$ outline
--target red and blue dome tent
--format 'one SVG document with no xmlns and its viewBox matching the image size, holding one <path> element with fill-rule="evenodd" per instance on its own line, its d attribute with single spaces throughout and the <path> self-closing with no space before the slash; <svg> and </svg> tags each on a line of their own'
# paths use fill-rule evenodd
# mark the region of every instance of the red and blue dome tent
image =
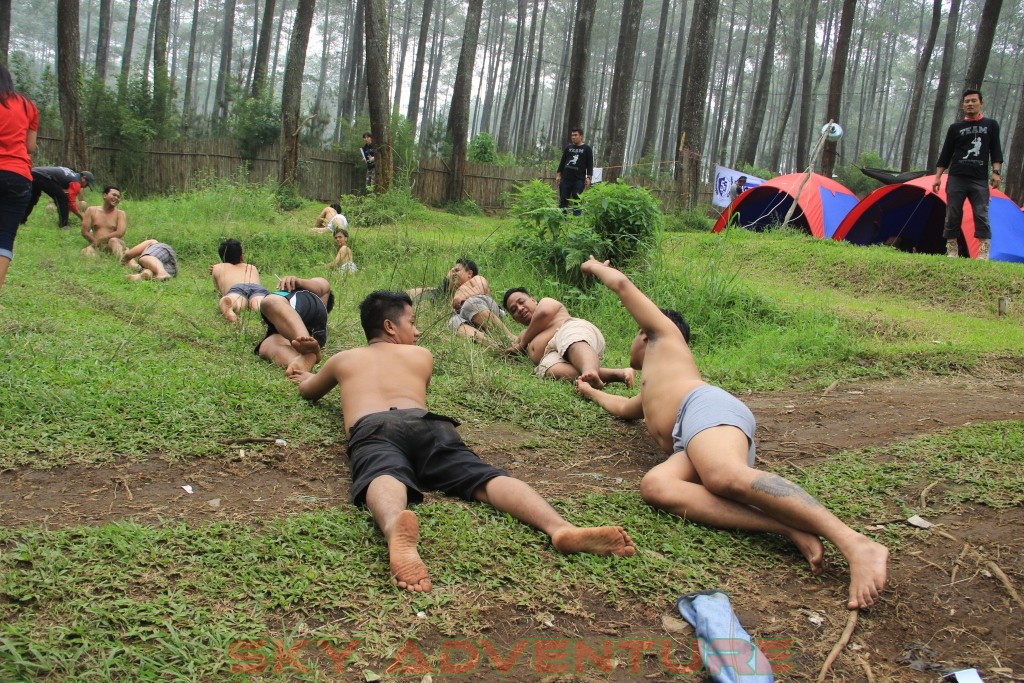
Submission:
<svg viewBox="0 0 1024 683">
<path fill-rule="evenodd" d="M 713 232 L 719 232 L 725 227 L 731 216 L 737 216 L 738 224 L 744 228 L 760 231 L 771 225 L 781 224 L 799 191 L 798 202 L 790 223 L 821 239 L 832 238 L 843 219 L 857 204 L 858 199 L 852 192 L 837 182 L 818 174 L 812 174 L 801 190 L 800 185 L 806 176 L 803 172 L 774 178 L 739 195 L 722 214 L 713 226 Z"/>
<path fill-rule="evenodd" d="M 904 246 L 920 253 L 939 254 L 945 253 L 945 241 L 942 236 L 946 207 L 945 185 L 947 176 L 943 176 L 938 195 L 932 192 L 933 174 L 903 183 L 882 186 L 872 192 L 844 218 L 832 238 L 863 245 L 899 242 Z M 990 256 L 992 260 L 1024 262 L 1024 212 L 1001 191 L 994 189 L 990 192 L 989 216 L 992 229 Z M 978 252 L 978 242 L 974 236 L 974 218 L 970 203 L 966 202 L 959 241 L 961 254 L 967 253 L 974 259 Z"/>
</svg>

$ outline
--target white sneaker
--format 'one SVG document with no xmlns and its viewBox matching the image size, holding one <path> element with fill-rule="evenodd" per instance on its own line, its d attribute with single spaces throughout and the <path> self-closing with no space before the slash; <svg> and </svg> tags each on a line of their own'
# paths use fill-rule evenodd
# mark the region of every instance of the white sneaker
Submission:
<svg viewBox="0 0 1024 683">
<path fill-rule="evenodd" d="M 980 239 L 979 242 L 978 254 L 977 259 L 980 260 L 989 260 L 990 246 L 990 239 Z"/>
<path fill-rule="evenodd" d="M 956 258 L 959 256 L 958 243 L 957 239 L 949 239 L 946 243 L 946 256 L 952 258 Z"/>
</svg>

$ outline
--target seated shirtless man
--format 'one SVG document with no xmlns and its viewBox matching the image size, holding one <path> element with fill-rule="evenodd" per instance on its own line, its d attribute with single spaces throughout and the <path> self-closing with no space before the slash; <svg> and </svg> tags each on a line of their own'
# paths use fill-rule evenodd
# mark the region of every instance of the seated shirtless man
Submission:
<svg viewBox="0 0 1024 683">
<path fill-rule="evenodd" d="M 630 368 L 600 368 L 600 358 L 605 348 L 605 341 L 599 329 L 587 320 L 571 317 L 563 304 L 552 298 L 542 298 L 539 302 L 522 287 L 506 290 L 502 303 L 516 321 L 527 326 L 505 352 L 511 354 L 526 353 L 536 366 L 535 374 L 541 378 L 566 379 L 574 382 L 578 377 L 597 389 L 602 389 L 606 383 L 621 382 L 632 388 L 635 380 L 635 371 Z"/>
<path fill-rule="evenodd" d="M 103 203 L 99 206 L 88 207 L 82 217 L 81 234 L 89 244 L 80 253 L 89 256 L 96 256 L 98 251 L 106 251 L 113 254 L 120 260 L 127 248 L 124 239 L 127 221 L 125 212 L 118 208 L 121 198 L 120 190 L 114 186 L 108 186 L 103 189 Z"/>
<path fill-rule="evenodd" d="M 754 417 L 745 405 L 727 392 L 703 382 L 686 340 L 687 331 L 679 313 L 659 309 L 623 273 L 592 258 L 581 266 L 583 273 L 597 278 L 617 295 L 640 327 L 630 349 L 630 366 L 642 370 L 644 379 L 639 395 L 630 398 L 606 394 L 579 380 L 576 390 L 614 415 L 627 419 L 645 419 L 648 431 L 669 458 L 646 473 L 640 484 L 641 495 L 649 504 L 684 518 L 718 528 L 778 533 L 791 539 L 806 558 L 814 575 L 823 569 L 823 547 L 820 536 L 834 543 L 849 562 L 851 578 L 847 609 L 860 609 L 873 605 L 888 581 L 888 549 L 853 530 L 798 486 L 777 475 L 755 469 Z"/>
<path fill-rule="evenodd" d="M 238 322 L 238 312 L 245 310 L 259 311 L 262 299 L 270 293 L 262 286 L 259 273 L 256 267 L 245 263 L 240 242 L 235 239 L 226 239 L 219 245 L 218 253 L 223 262 L 211 265 L 210 272 L 218 292 L 222 295 L 218 307 L 227 321 Z"/>
<path fill-rule="evenodd" d="M 431 351 L 416 345 L 419 335 L 411 299 L 407 293 L 377 291 L 368 296 L 360 305 L 361 322 L 369 344 L 333 355 L 317 374 L 290 370 L 289 377 L 298 384 L 300 396 L 315 402 L 339 384 L 352 478 L 353 502 L 367 505 L 388 546 L 393 584 L 412 592 L 431 591 L 431 578 L 417 551 L 419 522 L 407 504 L 422 501 L 422 490 L 436 490 L 471 501 L 482 501 L 548 534 L 555 548 L 564 553 L 586 552 L 599 555 L 632 556 L 636 550 L 629 535 L 619 526 L 579 528 L 566 521 L 530 486 L 483 462 L 460 440 L 454 420 L 428 412 L 425 395 L 434 368 Z"/>
<path fill-rule="evenodd" d="M 448 320 L 448 327 L 460 337 L 480 341 L 487 340 L 487 332 L 497 331 L 510 340 L 514 337 L 502 320 L 504 313 L 491 296 L 488 280 L 480 275 L 476 262 L 465 258 L 459 258 L 456 262 L 438 288 L 414 288 L 407 292 L 416 303 L 425 299 L 433 301 L 450 298 L 452 310 Z"/>
<path fill-rule="evenodd" d="M 261 300 L 260 312 L 267 325 L 265 338 L 255 346 L 254 352 L 260 357 L 284 368 L 287 373 L 310 370 L 322 359 L 322 348 L 326 346 L 328 314 L 333 308 L 334 296 L 328 281 L 323 278 L 300 279 L 294 276 L 283 276 L 279 281 L 277 291 L 271 292 Z"/>
</svg>

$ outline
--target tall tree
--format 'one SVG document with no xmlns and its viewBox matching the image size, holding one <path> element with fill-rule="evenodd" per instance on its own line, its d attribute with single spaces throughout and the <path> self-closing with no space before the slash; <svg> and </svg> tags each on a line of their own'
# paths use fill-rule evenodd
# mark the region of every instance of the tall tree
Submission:
<svg viewBox="0 0 1024 683">
<path fill-rule="evenodd" d="M 826 116 L 830 120 L 838 121 L 841 113 L 842 95 L 853 24 L 854 15 L 856 7 L 856 0 L 843 0 L 835 51 L 829 85 Z M 822 174 L 829 178 L 833 173 L 836 161 L 836 142 L 829 141 L 825 143 L 822 159 Z"/>
<path fill-rule="evenodd" d="M 1024 110 L 1019 110 L 1016 117 L 1016 121 L 1010 142 L 1007 157 L 1010 163 L 1004 163 L 1002 169 L 1005 180 L 1005 193 L 1020 205 L 1024 200 Z M 1020 91 L 1024 93 L 1024 85 Z"/>
<path fill-rule="evenodd" d="M 928 34 L 920 54 L 915 74 L 915 78 L 906 123 L 906 130 L 902 152 L 900 166 L 901 171 L 907 171 L 911 168 L 913 149 L 915 142 L 927 73 L 941 21 L 942 11 L 942 0 L 934 0 L 932 16 Z"/>
<path fill-rule="evenodd" d="M 263 15 L 255 57 L 251 93 L 254 98 L 260 97 L 266 84 L 271 42 L 273 34 L 274 15 L 276 0 L 265 0 Z"/>
<path fill-rule="evenodd" d="M 326 89 L 328 58 L 330 41 L 329 43 L 330 32 L 331 0 L 325 0 L 324 9 L 323 22 L 321 26 L 322 40 L 322 44 L 320 68 L 315 100 L 313 110 L 318 117 L 324 116 L 324 111 L 323 102 Z"/>
<path fill-rule="evenodd" d="M 386 193 L 391 187 L 393 169 L 389 98 L 389 63 L 387 13 L 387 6 L 384 0 L 365 0 L 364 5 L 366 48 L 366 76 L 367 92 L 371 130 L 375 144 L 376 172 L 374 188 L 377 193 Z"/>
<path fill-rule="evenodd" d="M 712 44 L 714 39 L 718 5 L 717 0 L 693 0 L 693 14 L 687 44 L 687 53 L 683 74 L 679 111 L 676 155 L 678 192 L 687 199 L 687 205 L 693 207 L 698 199 L 704 130 L 704 103 L 707 98 L 710 79 Z"/>
<path fill-rule="evenodd" d="M 567 136 L 569 128 L 582 126 L 585 114 L 586 90 L 590 40 L 596 8 L 596 0 L 576 0 L 576 17 L 573 32 L 567 85 L 568 89 L 563 130 L 560 135 Z"/>
<path fill-rule="evenodd" d="M 801 94 L 799 112 L 799 121 L 796 142 L 796 167 L 801 170 L 808 161 L 810 147 L 813 92 L 814 87 L 813 78 L 815 38 L 817 19 L 818 0 L 810 0 L 807 7 L 808 18 L 805 30 L 804 51 L 801 78 Z"/>
<path fill-rule="evenodd" d="M 197 38 L 199 18 L 199 8 L 200 0 L 193 0 L 193 8 L 187 62 L 186 80 L 182 114 L 183 131 L 187 134 L 191 126 L 194 109 L 193 105 L 195 74 L 195 61 L 197 46 Z"/>
<path fill-rule="evenodd" d="M 800 33 L 807 15 L 807 4 L 797 3 L 795 22 L 790 29 L 787 65 L 788 71 L 786 85 L 782 94 L 781 110 L 777 119 L 766 166 L 773 171 L 781 169 L 782 146 L 785 135 L 790 127 L 790 115 L 796 99 L 798 79 L 801 65 L 800 55 Z"/>
<path fill-rule="evenodd" d="M 279 175 L 279 182 L 282 186 L 295 187 L 299 152 L 299 143 L 302 124 L 300 117 L 302 83 L 306 58 L 306 50 L 315 10 L 315 0 L 298 0 L 293 28 L 288 47 L 282 94 L 280 139 L 281 155 Z"/>
<path fill-rule="evenodd" d="M 769 87 L 772 77 L 775 60 L 775 47 L 779 8 L 779 0 L 771 0 L 768 27 L 757 79 L 746 124 L 744 130 L 739 152 L 739 163 L 754 165 L 763 127 Z"/>
<path fill-rule="evenodd" d="M 422 20 L 421 20 L 412 80 L 407 115 L 414 137 L 416 133 L 419 113 L 420 98 L 427 47 L 433 4 L 433 0 L 424 0 Z"/>
<path fill-rule="evenodd" d="M 62 162 L 77 171 L 87 168 L 87 157 L 79 94 L 80 59 L 79 0 L 57 0 L 57 68 L 59 105 L 64 133 Z"/>
<path fill-rule="evenodd" d="M 1002 0 L 985 0 L 974 41 L 974 45 L 964 81 L 964 88 L 980 89 L 983 84 L 997 26 L 1002 3 Z"/>
<path fill-rule="evenodd" d="M 447 125 L 447 132 L 452 145 L 451 166 L 448 181 L 447 196 L 449 201 L 456 202 L 463 200 L 469 120 L 469 105 L 472 86 L 472 78 L 475 62 L 483 0 L 468 0 L 466 20 Z"/>
<path fill-rule="evenodd" d="M 961 0 L 951 0 L 943 49 L 943 53 L 937 85 L 929 138 L 927 168 L 932 169 L 936 166 L 940 143 L 940 138 L 949 122 L 944 120 L 946 103 L 949 98 L 949 86 L 955 53 L 956 39 L 959 23 Z"/>
<path fill-rule="evenodd" d="M 0 0 L 0 63 L 6 66 L 8 63 L 8 57 L 10 37 L 11 13 L 11 0 Z"/>
<path fill-rule="evenodd" d="M 607 162 L 606 171 L 608 181 L 613 181 L 621 174 L 625 161 L 625 147 L 633 94 L 632 90 L 636 61 L 637 41 L 643 10 L 643 0 L 624 0 L 608 109 L 605 144 L 607 151 L 605 157 Z"/>
<path fill-rule="evenodd" d="M 111 11 L 111 0 L 100 0 L 99 15 L 99 21 L 96 56 L 95 63 L 95 76 L 102 82 L 106 80 L 108 55 L 110 39 Z"/>
<path fill-rule="evenodd" d="M 129 0 L 129 6 L 126 29 L 126 35 L 123 48 L 120 75 L 118 85 L 118 90 L 119 98 L 122 97 L 129 81 L 132 58 L 132 54 L 137 17 L 138 0 Z"/>
<path fill-rule="evenodd" d="M 687 34 L 686 23 L 688 4 L 685 0 L 680 1 L 680 22 L 676 44 L 676 53 L 674 61 L 668 96 L 665 108 L 665 117 L 662 133 L 660 160 L 675 159 L 674 137 L 677 133 L 676 125 L 679 108 L 676 103 L 678 92 L 681 87 L 681 78 L 683 60 L 687 46 L 684 38 Z"/>
<path fill-rule="evenodd" d="M 154 42 L 153 61 L 154 67 L 153 108 L 154 124 L 158 132 L 166 124 L 170 105 L 170 80 L 168 68 L 168 42 L 171 14 L 171 0 L 157 0 L 157 10 L 154 32 Z"/>
<path fill-rule="evenodd" d="M 231 75 L 231 67 L 233 44 L 233 31 L 235 19 L 236 0 L 225 0 L 224 9 L 221 41 L 220 64 L 218 71 L 215 98 L 215 106 L 214 119 L 222 121 L 227 118 L 229 103 L 229 82 Z M 289 56 L 292 48 L 290 43 L 289 50 Z M 291 42 L 294 43 L 294 35 Z"/>
<path fill-rule="evenodd" d="M 504 151 L 509 150 L 514 143 L 512 132 L 512 121 L 521 88 L 524 63 L 525 26 L 529 8 L 527 0 L 517 0 L 517 20 L 511 60 L 511 69 L 508 83 L 505 90 L 505 97 L 501 112 L 498 140 L 498 147 Z"/>
<path fill-rule="evenodd" d="M 663 0 L 659 19 L 657 41 L 654 62 L 652 69 L 651 95 L 647 107 L 647 117 L 645 122 L 643 139 L 640 147 L 641 155 L 653 157 L 657 134 L 657 122 L 660 115 L 660 99 L 663 86 L 664 56 L 666 49 L 666 35 L 668 27 L 668 15 L 672 0 Z"/>
</svg>

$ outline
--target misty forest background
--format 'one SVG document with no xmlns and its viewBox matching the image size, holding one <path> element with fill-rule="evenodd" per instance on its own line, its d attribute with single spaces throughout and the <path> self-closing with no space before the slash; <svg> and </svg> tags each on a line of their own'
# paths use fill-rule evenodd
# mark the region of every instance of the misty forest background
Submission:
<svg viewBox="0 0 1024 683">
<path fill-rule="evenodd" d="M 882 166 L 902 170 L 933 168 L 945 127 L 957 117 L 959 94 L 966 85 L 983 89 L 985 112 L 1002 123 L 1006 191 L 1020 203 L 1024 192 L 1024 49 L 1024 0 L 725 0 L 339 0 L 0 0 L 0 58 L 5 56 L 19 88 L 40 106 L 42 133 L 61 140 L 59 163 L 87 168 L 90 150 L 108 143 L 130 151 L 159 140 L 234 139 L 243 158 L 266 144 L 280 143 L 279 183 L 295 186 L 300 142 L 343 151 L 357 161 L 362 132 L 372 129 L 379 147 L 378 190 L 385 191 L 422 158 L 439 157 L 448 163 L 448 196 L 458 202 L 466 160 L 496 164 L 553 167 L 570 125 L 582 125 L 607 178 L 672 178 L 691 207 L 716 163 L 767 176 L 803 169 L 823 123 L 833 118 L 846 129 L 842 140 L 826 145 L 816 170 L 837 175 L 856 191 L 866 181 L 854 165 Z"/>
</svg>

